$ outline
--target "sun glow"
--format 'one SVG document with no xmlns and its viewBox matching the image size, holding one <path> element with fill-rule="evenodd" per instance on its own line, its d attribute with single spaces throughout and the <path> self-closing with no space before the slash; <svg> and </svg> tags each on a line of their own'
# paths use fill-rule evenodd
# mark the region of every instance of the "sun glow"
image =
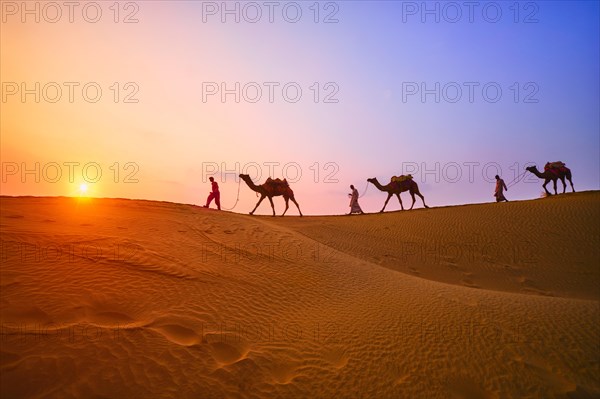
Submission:
<svg viewBox="0 0 600 399">
<path fill-rule="evenodd" d="M 87 193 L 88 189 L 88 185 L 83 183 L 79 185 L 79 193 L 82 197 L 83 196 Z"/>
</svg>

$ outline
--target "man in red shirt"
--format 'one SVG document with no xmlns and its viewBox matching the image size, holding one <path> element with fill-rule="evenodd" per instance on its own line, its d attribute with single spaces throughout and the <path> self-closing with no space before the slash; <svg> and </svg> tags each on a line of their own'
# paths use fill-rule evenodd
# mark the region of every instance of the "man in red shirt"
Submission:
<svg viewBox="0 0 600 399">
<path fill-rule="evenodd" d="M 218 183 L 215 181 L 213 177 L 210 177 L 209 179 L 211 183 L 212 187 L 212 191 L 209 195 L 207 199 L 206 205 L 202 207 L 208 208 L 213 199 L 214 199 L 218 209 L 221 210 L 220 205 L 220 195 Z"/>
</svg>

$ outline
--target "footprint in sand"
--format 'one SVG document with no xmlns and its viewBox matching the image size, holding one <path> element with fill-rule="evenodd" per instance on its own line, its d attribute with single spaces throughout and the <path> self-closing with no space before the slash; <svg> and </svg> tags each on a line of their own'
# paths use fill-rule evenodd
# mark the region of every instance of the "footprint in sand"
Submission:
<svg viewBox="0 0 600 399">
<path fill-rule="evenodd" d="M 297 374 L 295 373 L 296 367 L 295 365 L 285 363 L 281 364 L 275 364 L 271 371 L 274 381 L 279 384 L 287 384 L 291 382 L 295 378 Z"/>
<path fill-rule="evenodd" d="M 332 365 L 335 369 L 340 369 L 346 366 L 349 360 L 349 356 L 344 349 L 341 348 L 337 349 L 333 349 L 325 352 L 324 357 L 326 361 Z"/>
<path fill-rule="evenodd" d="M 516 279 L 518 283 L 526 285 L 532 285 L 533 281 L 524 276 L 518 276 Z"/>
<path fill-rule="evenodd" d="M 458 271 L 461 270 L 459 266 L 456 264 L 455 263 L 446 261 L 447 262 L 443 262 L 443 266 L 448 268 L 449 269 L 454 271 Z"/>
<path fill-rule="evenodd" d="M 178 324 L 166 324 L 151 327 L 150 328 L 158 332 L 162 335 L 168 340 L 176 344 L 184 346 L 191 346 L 198 343 L 202 340 L 195 331 L 191 329 Z"/>
<path fill-rule="evenodd" d="M 410 372 L 407 372 L 406 368 L 398 364 L 394 363 L 388 363 L 383 371 L 385 375 L 389 375 L 393 382 L 395 386 L 401 385 L 406 383 L 410 380 L 412 376 Z"/>
<path fill-rule="evenodd" d="M 221 366 L 225 365 L 229 365 L 237 362 L 241 360 L 246 358 L 248 351 L 241 343 L 231 343 L 231 344 L 224 342 L 214 342 L 209 344 L 212 355 L 216 362 Z"/>
<path fill-rule="evenodd" d="M 526 349 L 524 354 L 515 353 L 513 357 L 515 361 L 516 361 L 524 366 L 526 370 L 532 373 L 539 379 L 543 381 L 549 387 L 557 392 L 574 392 L 578 389 L 578 385 L 570 381 L 562 375 L 558 369 L 553 367 L 542 357 Z M 568 396 L 571 397 L 578 397 L 576 396 Z"/>
<path fill-rule="evenodd" d="M 411 376 L 411 374 L 405 374 L 397 377 L 394 381 L 394 385 L 401 385 L 406 383 L 410 380 Z"/>
<path fill-rule="evenodd" d="M 481 287 L 476 284 L 475 284 L 473 280 L 469 278 L 463 278 L 461 281 L 462 285 L 463 285 L 470 288 L 479 288 Z"/>
<path fill-rule="evenodd" d="M 383 256 L 389 260 L 397 260 L 398 258 L 392 254 L 383 254 Z"/>
<path fill-rule="evenodd" d="M 464 271 L 460 273 L 463 277 L 461 281 L 462 285 L 471 288 L 480 288 L 480 286 L 476 284 L 472 278 L 474 275 L 472 272 Z"/>
<path fill-rule="evenodd" d="M 554 293 L 550 291 L 546 291 L 540 288 L 536 285 L 534 281 L 524 276 L 520 276 L 515 279 L 522 286 L 521 291 L 534 294 L 545 296 L 554 296 Z"/>
<path fill-rule="evenodd" d="M 135 321 L 129 316 L 125 314 L 119 312 L 109 311 L 105 311 L 103 312 L 98 312 L 89 317 L 89 320 L 98 324 L 114 325 L 115 324 L 119 325 L 122 324 L 129 324 Z"/>
</svg>

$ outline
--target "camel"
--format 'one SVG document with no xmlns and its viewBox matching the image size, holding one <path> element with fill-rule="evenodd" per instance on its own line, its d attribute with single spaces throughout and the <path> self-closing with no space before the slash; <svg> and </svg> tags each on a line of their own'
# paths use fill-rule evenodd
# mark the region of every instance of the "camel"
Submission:
<svg viewBox="0 0 600 399">
<path fill-rule="evenodd" d="M 275 180 L 268 178 L 266 182 L 260 185 L 256 185 L 247 174 L 240 174 L 239 176 L 249 187 L 251 189 L 261 195 L 261 196 L 254 209 L 248 214 L 253 215 L 255 211 L 266 196 L 269 200 L 273 211 L 273 216 L 275 216 L 274 203 L 273 205 L 272 197 L 277 196 L 283 196 L 286 206 L 285 210 L 281 216 L 284 216 L 289 207 L 288 200 L 291 199 L 297 207 L 301 217 L 303 216 L 299 206 L 294 197 L 294 194 L 286 179 L 282 180 L 277 179 Z"/>
<path fill-rule="evenodd" d="M 425 208 L 429 208 L 425 203 L 424 197 L 419 191 L 417 183 L 411 178 L 405 180 L 401 182 L 391 182 L 383 187 L 378 181 L 377 178 L 370 178 L 366 180 L 372 184 L 381 191 L 387 192 L 388 196 L 385 202 L 383 207 L 380 212 L 384 212 L 386 206 L 392 195 L 396 195 L 400 203 L 402 211 L 404 209 L 402 201 L 400 197 L 400 193 L 407 191 L 411 194 L 412 200 L 412 204 L 410 208 L 411 210 L 415 203 L 415 194 L 419 196 L 422 200 Z"/>
<path fill-rule="evenodd" d="M 546 185 L 552 180 L 555 193 L 557 196 L 557 179 L 560 179 L 563 185 L 563 194 L 566 190 L 565 176 L 570 183 L 573 192 L 575 192 L 572 180 L 571 181 L 572 175 L 570 170 L 564 166 L 560 168 L 546 169 L 543 173 L 539 172 L 535 165 L 524 168 L 542 180 L 543 178 L 545 181 L 542 186 L 549 197 L 552 194 L 547 190 Z"/>
</svg>

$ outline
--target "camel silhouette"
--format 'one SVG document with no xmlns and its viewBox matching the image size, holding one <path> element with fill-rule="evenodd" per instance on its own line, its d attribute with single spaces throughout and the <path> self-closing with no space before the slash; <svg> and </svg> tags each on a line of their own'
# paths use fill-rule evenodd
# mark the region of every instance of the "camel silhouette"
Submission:
<svg viewBox="0 0 600 399">
<path fill-rule="evenodd" d="M 410 208 L 411 210 L 415 203 L 415 194 L 419 196 L 422 200 L 425 208 L 429 208 L 426 204 L 423 196 L 420 192 L 417 183 L 411 178 L 407 178 L 406 180 L 399 182 L 391 182 L 383 187 L 378 181 L 377 178 L 370 178 L 366 180 L 372 184 L 381 191 L 387 192 L 388 196 L 385 202 L 383 207 L 380 212 L 384 212 L 386 206 L 392 195 L 396 195 L 400 203 L 402 211 L 404 209 L 403 204 L 400 195 L 400 193 L 407 191 L 411 194 L 412 200 L 412 204 Z"/>
<path fill-rule="evenodd" d="M 297 207 L 301 217 L 303 216 L 299 206 L 295 199 L 294 194 L 286 179 L 282 180 L 268 178 L 266 182 L 260 185 L 256 185 L 247 174 L 240 174 L 239 176 L 249 187 L 251 189 L 256 192 L 261 196 L 254 209 L 250 213 L 251 216 L 266 196 L 269 200 L 273 211 L 273 216 L 275 216 L 275 211 L 272 197 L 279 196 L 283 196 L 286 206 L 285 210 L 281 216 L 284 216 L 289 207 L 288 201 L 291 199 Z"/>
<path fill-rule="evenodd" d="M 565 178 L 570 182 L 573 192 L 575 192 L 572 180 L 571 181 L 572 176 L 571 171 L 565 166 L 558 168 L 553 168 L 545 169 L 544 173 L 539 172 L 535 165 L 524 168 L 539 178 L 545 180 L 542 186 L 547 194 L 548 195 L 552 194 L 547 190 L 546 185 L 551 181 L 553 182 L 553 186 L 556 196 L 557 192 L 557 180 L 560 179 L 563 185 L 563 193 L 567 192 L 566 191 L 566 187 Z"/>
</svg>

